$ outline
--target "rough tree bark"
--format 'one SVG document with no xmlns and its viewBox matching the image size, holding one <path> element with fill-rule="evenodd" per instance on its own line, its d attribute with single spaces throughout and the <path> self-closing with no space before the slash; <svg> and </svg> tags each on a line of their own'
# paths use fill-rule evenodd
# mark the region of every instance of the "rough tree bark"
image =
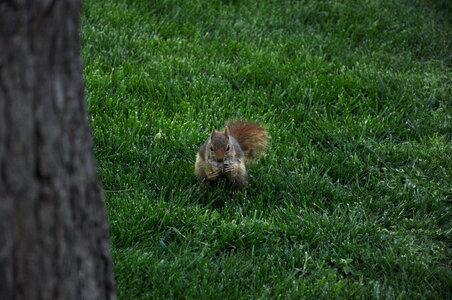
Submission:
<svg viewBox="0 0 452 300">
<path fill-rule="evenodd" d="M 115 294 L 109 246 L 108 227 L 102 193 L 97 181 L 95 162 L 92 150 L 92 141 L 84 97 L 79 35 L 80 19 L 80 0 L 2 0 L 0 4 L 0 299 L 114 299 Z"/>
</svg>

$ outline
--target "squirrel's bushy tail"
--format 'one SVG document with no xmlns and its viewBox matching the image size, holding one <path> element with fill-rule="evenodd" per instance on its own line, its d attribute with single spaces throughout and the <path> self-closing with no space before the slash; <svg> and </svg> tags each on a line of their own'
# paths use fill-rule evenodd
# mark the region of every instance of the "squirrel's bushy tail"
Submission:
<svg viewBox="0 0 452 300">
<path fill-rule="evenodd" d="M 269 137 L 266 129 L 262 127 L 259 123 L 253 121 L 239 120 L 235 120 L 227 123 L 226 126 L 229 130 L 229 134 L 237 140 L 245 154 L 246 158 L 251 160 L 255 159 L 258 155 L 264 153 L 267 147 Z"/>
</svg>

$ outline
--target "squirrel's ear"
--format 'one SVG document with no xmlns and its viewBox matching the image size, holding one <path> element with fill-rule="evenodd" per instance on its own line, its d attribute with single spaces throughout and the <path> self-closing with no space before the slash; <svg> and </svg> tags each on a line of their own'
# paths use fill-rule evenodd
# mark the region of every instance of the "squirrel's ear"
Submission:
<svg viewBox="0 0 452 300">
<path fill-rule="evenodd" d="M 214 137 L 216 135 L 216 131 L 215 127 L 212 128 L 211 137 Z"/>
<path fill-rule="evenodd" d="M 230 133 L 229 129 L 226 125 L 224 132 L 225 136 L 228 137 L 229 137 Z"/>
</svg>

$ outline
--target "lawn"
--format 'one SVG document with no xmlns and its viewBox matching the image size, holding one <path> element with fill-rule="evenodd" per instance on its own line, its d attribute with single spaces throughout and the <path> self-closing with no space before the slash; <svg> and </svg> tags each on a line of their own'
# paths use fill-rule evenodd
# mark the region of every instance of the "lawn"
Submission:
<svg viewBox="0 0 452 300">
<path fill-rule="evenodd" d="M 83 4 L 82 43 L 85 82 L 100 182 L 104 189 L 110 224 L 114 270 L 120 299 L 301 299 L 306 298 L 449 299 L 452 292 L 451 202 L 452 180 L 452 4 L 446 0 L 302 1 L 201 0 L 107 1 L 85 0 Z M 253 119 L 267 126 L 272 139 L 267 154 L 249 167 L 250 186 L 240 193 L 220 185 L 210 189 L 200 188 L 193 173 L 195 154 L 213 126 L 221 128 L 225 121 L 236 118 Z"/>
</svg>

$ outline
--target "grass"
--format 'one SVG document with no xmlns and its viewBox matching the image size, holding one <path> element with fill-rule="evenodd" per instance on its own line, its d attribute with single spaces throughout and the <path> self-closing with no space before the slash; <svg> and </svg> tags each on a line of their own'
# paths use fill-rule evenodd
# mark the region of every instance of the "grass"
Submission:
<svg viewBox="0 0 452 300">
<path fill-rule="evenodd" d="M 85 64 L 85 80 L 100 181 L 105 190 L 110 223 L 115 276 L 120 299 L 296 299 L 305 298 L 450 299 L 452 279 L 451 264 L 451 236 L 452 146 L 451 142 L 452 82 L 452 7 L 447 0 L 364 1 L 270 1 L 208 0 L 103 1 L 87 0 L 83 2 L 82 53 Z M 193 174 L 195 153 L 214 125 L 221 128 L 225 121 L 236 117 L 254 119 L 266 125 L 272 137 L 268 154 L 249 167 L 250 187 L 241 193 L 220 187 L 209 190 L 200 190 Z M 160 130 L 162 138 L 154 138 Z"/>
</svg>

